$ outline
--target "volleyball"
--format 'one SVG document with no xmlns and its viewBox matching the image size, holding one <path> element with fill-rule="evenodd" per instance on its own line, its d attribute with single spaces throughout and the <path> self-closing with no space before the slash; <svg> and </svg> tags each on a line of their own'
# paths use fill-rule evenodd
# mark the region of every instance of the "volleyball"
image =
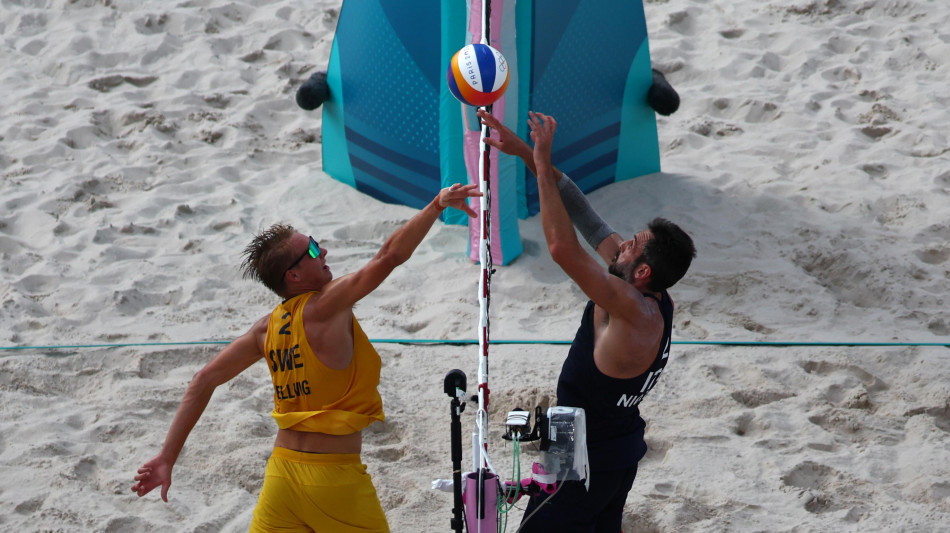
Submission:
<svg viewBox="0 0 950 533">
<path fill-rule="evenodd" d="M 452 58 L 446 74 L 447 82 L 449 88 L 454 97 L 464 104 L 477 107 L 486 106 L 493 103 L 503 95 L 507 87 L 509 76 L 508 63 L 499 51 L 485 44 L 469 44 L 458 51 Z"/>
</svg>

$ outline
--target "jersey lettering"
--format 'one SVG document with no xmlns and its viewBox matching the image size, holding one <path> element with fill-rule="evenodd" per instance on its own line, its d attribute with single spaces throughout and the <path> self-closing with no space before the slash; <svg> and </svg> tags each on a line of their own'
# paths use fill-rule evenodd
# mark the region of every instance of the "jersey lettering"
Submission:
<svg viewBox="0 0 950 533">
<path fill-rule="evenodd" d="M 305 381 L 295 382 L 291 384 L 281 385 L 275 385 L 275 395 L 278 400 L 290 400 L 303 395 L 309 395 L 311 392 L 308 381 L 304 380 Z"/>
<path fill-rule="evenodd" d="M 653 388 L 661 374 L 663 369 L 662 368 L 654 372 L 649 373 L 639 394 L 629 396 L 625 393 L 620 396 L 616 405 L 619 407 L 633 407 L 638 405 L 649 391 Z"/>
<path fill-rule="evenodd" d="M 279 333 L 281 335 L 289 335 L 291 334 L 290 330 L 291 322 L 288 321 L 280 328 Z M 288 312 L 283 315 L 281 319 L 287 319 L 292 314 Z"/>
<path fill-rule="evenodd" d="M 644 395 L 636 395 L 628 397 L 626 394 L 622 394 L 620 398 L 617 403 L 617 406 L 630 407 L 638 405 L 642 399 Z"/>
<path fill-rule="evenodd" d="M 303 367 L 303 363 L 299 361 L 300 356 L 299 349 L 299 344 L 296 344 L 288 350 L 271 350 L 268 355 L 271 362 L 271 368 L 273 372 L 282 371 L 289 371 L 289 370 Z"/>
</svg>

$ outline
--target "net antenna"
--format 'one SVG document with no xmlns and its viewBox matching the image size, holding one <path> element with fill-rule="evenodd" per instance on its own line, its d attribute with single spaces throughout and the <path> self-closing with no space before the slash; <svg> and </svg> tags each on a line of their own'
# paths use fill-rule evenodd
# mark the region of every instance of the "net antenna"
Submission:
<svg viewBox="0 0 950 533">
<path fill-rule="evenodd" d="M 488 410 L 490 398 L 489 377 L 490 313 L 490 288 L 493 269 L 491 254 L 491 208 L 492 198 L 490 184 L 490 147 L 484 141 L 491 133 L 487 125 L 482 124 L 479 145 L 479 189 L 482 194 L 479 215 L 480 228 L 479 251 L 480 273 L 478 291 L 480 309 L 478 339 L 479 349 L 477 384 L 478 409 L 475 415 L 475 427 L 473 433 L 473 474 L 477 476 L 474 499 L 475 508 L 467 509 L 470 532 L 474 521 L 477 533 L 492 533 L 497 531 L 498 517 L 493 488 L 497 486 L 497 477 L 493 474 L 488 455 Z M 490 28 L 491 0 L 482 0 L 482 21 L 481 44 L 489 45 Z M 491 114 L 493 108 L 490 104 L 485 110 Z"/>
</svg>

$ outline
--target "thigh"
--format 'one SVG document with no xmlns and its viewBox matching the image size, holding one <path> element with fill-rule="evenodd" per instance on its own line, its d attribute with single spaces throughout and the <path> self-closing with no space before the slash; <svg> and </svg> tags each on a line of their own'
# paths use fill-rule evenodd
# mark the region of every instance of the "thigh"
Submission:
<svg viewBox="0 0 950 533">
<path fill-rule="evenodd" d="M 613 483 L 615 490 L 611 497 L 605 494 L 604 506 L 601 510 L 598 515 L 594 531 L 597 533 L 617 533 L 621 532 L 621 527 L 623 511 L 627 496 L 631 488 L 637 473 L 637 467 L 635 466 L 628 469 L 615 472 Z"/>
<path fill-rule="evenodd" d="M 355 533 L 360 532 L 389 533 L 387 521 L 371 478 L 364 464 L 321 467 L 318 477 L 301 486 L 302 497 L 306 498 L 301 515 L 305 522 L 318 532 L 328 532 Z"/>
<path fill-rule="evenodd" d="M 275 472 L 274 460 L 270 459 L 268 464 L 263 485 L 254 511 L 249 533 L 293 532 L 312 533 L 313 529 L 304 523 L 296 514 L 294 510 L 299 506 L 298 495 L 292 480 Z"/>
<path fill-rule="evenodd" d="M 528 505 L 524 513 L 519 531 L 523 533 L 588 533 L 593 531 L 592 513 L 589 509 L 590 502 L 583 483 L 571 481 L 561 483 L 559 490 L 552 495 L 542 494 L 530 498 Z"/>
<path fill-rule="evenodd" d="M 544 494 L 531 498 L 523 517 L 521 531 L 525 533 L 547 533 L 551 532 L 580 533 L 619 533 L 624 503 L 636 475 L 636 466 L 628 469 L 592 472 L 590 490 L 586 489 L 583 483 L 574 481 L 565 482 L 553 496 Z"/>
<path fill-rule="evenodd" d="M 375 533 L 389 533 L 388 525 L 370 476 L 362 464 L 337 464 L 329 465 L 303 464 L 272 457 L 269 461 L 265 479 L 251 525 L 250 533 L 277 532 L 299 532 L 328 531 L 344 533 L 370 532 Z"/>
</svg>

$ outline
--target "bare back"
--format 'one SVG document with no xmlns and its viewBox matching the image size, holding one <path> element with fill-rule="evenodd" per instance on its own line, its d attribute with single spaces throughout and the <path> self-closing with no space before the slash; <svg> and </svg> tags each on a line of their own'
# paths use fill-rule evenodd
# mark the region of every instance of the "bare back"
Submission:
<svg viewBox="0 0 950 533">
<path fill-rule="evenodd" d="M 304 329 L 308 343 L 318 360 L 330 369 L 343 370 L 351 364 L 354 350 L 353 322 L 355 320 L 351 306 L 325 316 L 315 311 L 320 307 L 321 293 L 317 292 L 309 298 L 304 309 Z M 357 454 L 361 452 L 362 435 L 359 431 L 344 435 L 337 435 L 311 431 L 299 431 L 291 429 L 279 429 L 274 446 L 304 452 Z"/>
<path fill-rule="evenodd" d="M 596 304 L 594 311 L 594 360 L 598 370 L 611 377 L 623 379 L 635 377 L 649 369 L 660 349 L 664 328 L 663 318 L 658 305 L 652 299 L 640 296 L 644 301 L 636 302 L 644 308 L 644 313 L 639 315 L 635 321 L 628 320 L 623 317 L 611 317 L 605 309 Z"/>
<path fill-rule="evenodd" d="M 341 309 L 330 315 L 317 320 L 308 318 L 317 315 L 315 308 L 320 305 L 321 294 L 316 293 L 308 300 L 304 312 L 306 317 L 305 326 L 307 340 L 318 359 L 329 368 L 336 370 L 342 370 L 349 366 L 353 356 L 354 341 L 353 334 L 353 324 L 354 316 L 351 308 Z"/>
</svg>

